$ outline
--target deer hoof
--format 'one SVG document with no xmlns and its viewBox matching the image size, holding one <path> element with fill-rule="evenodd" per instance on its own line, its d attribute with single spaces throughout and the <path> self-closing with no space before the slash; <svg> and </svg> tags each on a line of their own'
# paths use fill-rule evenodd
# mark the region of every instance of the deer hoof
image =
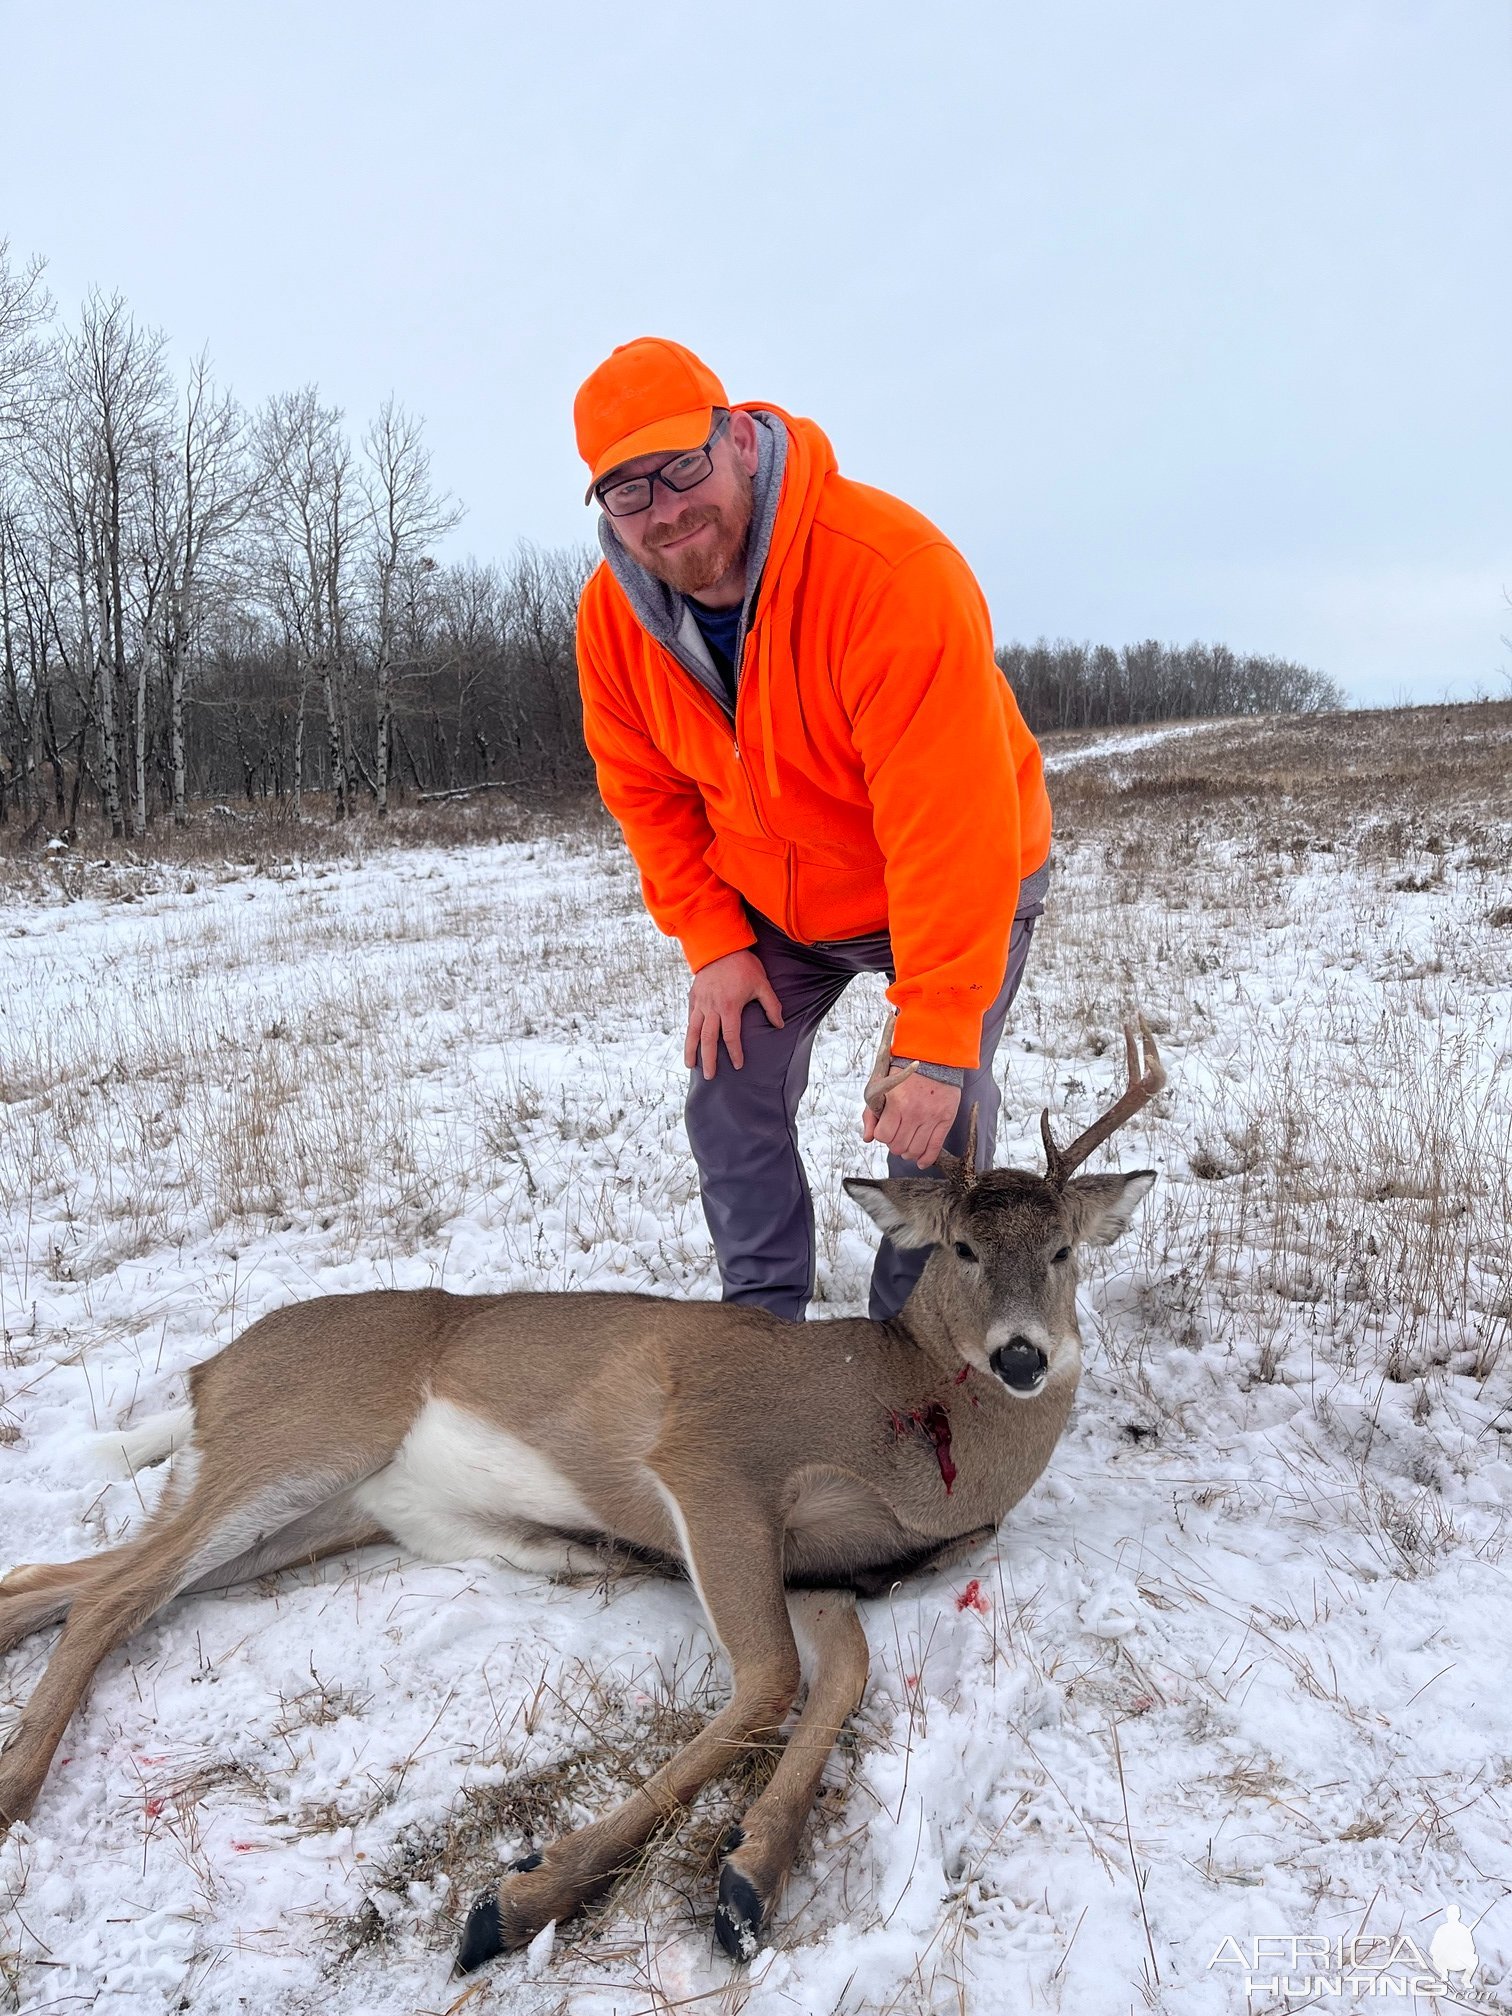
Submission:
<svg viewBox="0 0 1512 2016">
<path fill-rule="evenodd" d="M 753 1959 L 758 1949 L 765 1910 L 763 1900 L 750 1878 L 732 1863 L 727 1862 L 721 1873 L 718 1900 L 714 1921 L 715 1932 L 721 1946 L 733 1961 L 747 1962 Z"/>
<path fill-rule="evenodd" d="M 490 1889 L 478 1898 L 469 1912 L 457 1953 L 454 1970 L 457 1975 L 469 1974 L 505 1950 L 497 1891 Z"/>
<path fill-rule="evenodd" d="M 457 1975 L 469 1974 L 507 1950 L 515 1950 L 528 1944 L 547 1919 L 542 1918 L 539 1925 L 510 1903 L 507 1894 L 501 1903 L 500 1890 L 494 1886 L 482 1893 L 471 1908 L 463 1930 L 454 1969 Z M 510 1875 L 527 1874 L 541 1868 L 543 1860 L 541 1852 L 533 1852 L 509 1865 Z"/>
</svg>

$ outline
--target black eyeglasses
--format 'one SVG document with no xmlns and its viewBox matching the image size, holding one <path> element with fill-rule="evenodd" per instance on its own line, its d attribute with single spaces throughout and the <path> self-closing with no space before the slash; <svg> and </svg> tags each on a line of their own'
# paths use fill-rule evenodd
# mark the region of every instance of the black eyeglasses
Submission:
<svg viewBox="0 0 1512 2016">
<path fill-rule="evenodd" d="M 711 474 L 713 465 L 710 450 L 729 421 L 730 415 L 726 412 L 718 420 L 703 447 L 685 452 L 645 475 L 604 483 L 595 487 L 594 494 L 605 511 L 612 517 L 621 518 L 639 514 L 652 506 L 654 486 L 658 481 L 676 494 L 698 487 Z"/>
</svg>

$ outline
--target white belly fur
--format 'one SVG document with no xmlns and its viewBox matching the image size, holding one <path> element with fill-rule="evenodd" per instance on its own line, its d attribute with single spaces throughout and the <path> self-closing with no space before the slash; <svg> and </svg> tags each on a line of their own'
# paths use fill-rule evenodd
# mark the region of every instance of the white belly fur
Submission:
<svg viewBox="0 0 1512 2016">
<path fill-rule="evenodd" d="M 541 1453 L 515 1436 L 446 1400 L 428 1399 L 390 1464 L 355 1489 L 355 1503 L 409 1550 L 435 1560 L 498 1555 L 531 1567 L 544 1565 L 516 1543 L 528 1538 L 522 1529 L 547 1528 L 592 1535 L 602 1526 L 568 1481 Z"/>
</svg>

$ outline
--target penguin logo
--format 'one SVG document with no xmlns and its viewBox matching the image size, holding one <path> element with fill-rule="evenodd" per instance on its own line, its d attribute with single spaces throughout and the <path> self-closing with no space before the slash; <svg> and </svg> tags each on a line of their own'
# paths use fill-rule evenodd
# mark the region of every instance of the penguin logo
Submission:
<svg viewBox="0 0 1512 2016">
<path fill-rule="evenodd" d="M 1461 1985 L 1467 1991 L 1478 1964 L 1478 1958 L 1471 1930 L 1461 1922 L 1460 1906 L 1450 1905 L 1445 1908 L 1444 1923 L 1434 1932 L 1429 1949 L 1429 1957 L 1440 1978 L 1448 1982 L 1451 1974 L 1458 1973 L 1461 1977 Z"/>
</svg>

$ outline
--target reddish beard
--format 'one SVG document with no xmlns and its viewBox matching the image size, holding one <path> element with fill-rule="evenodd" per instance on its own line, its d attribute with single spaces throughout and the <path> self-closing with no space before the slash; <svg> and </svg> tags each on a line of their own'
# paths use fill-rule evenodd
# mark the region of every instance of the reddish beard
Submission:
<svg viewBox="0 0 1512 2016">
<path fill-rule="evenodd" d="M 672 523 L 658 528 L 654 537 L 646 534 L 642 562 L 651 573 L 681 594 L 696 596 L 722 580 L 741 559 L 747 544 L 752 512 L 753 488 L 750 476 L 736 465 L 737 493 L 733 507 L 726 511 L 715 505 L 692 506 Z M 706 526 L 714 528 L 711 537 L 686 550 L 663 551 L 666 546 Z"/>
</svg>

